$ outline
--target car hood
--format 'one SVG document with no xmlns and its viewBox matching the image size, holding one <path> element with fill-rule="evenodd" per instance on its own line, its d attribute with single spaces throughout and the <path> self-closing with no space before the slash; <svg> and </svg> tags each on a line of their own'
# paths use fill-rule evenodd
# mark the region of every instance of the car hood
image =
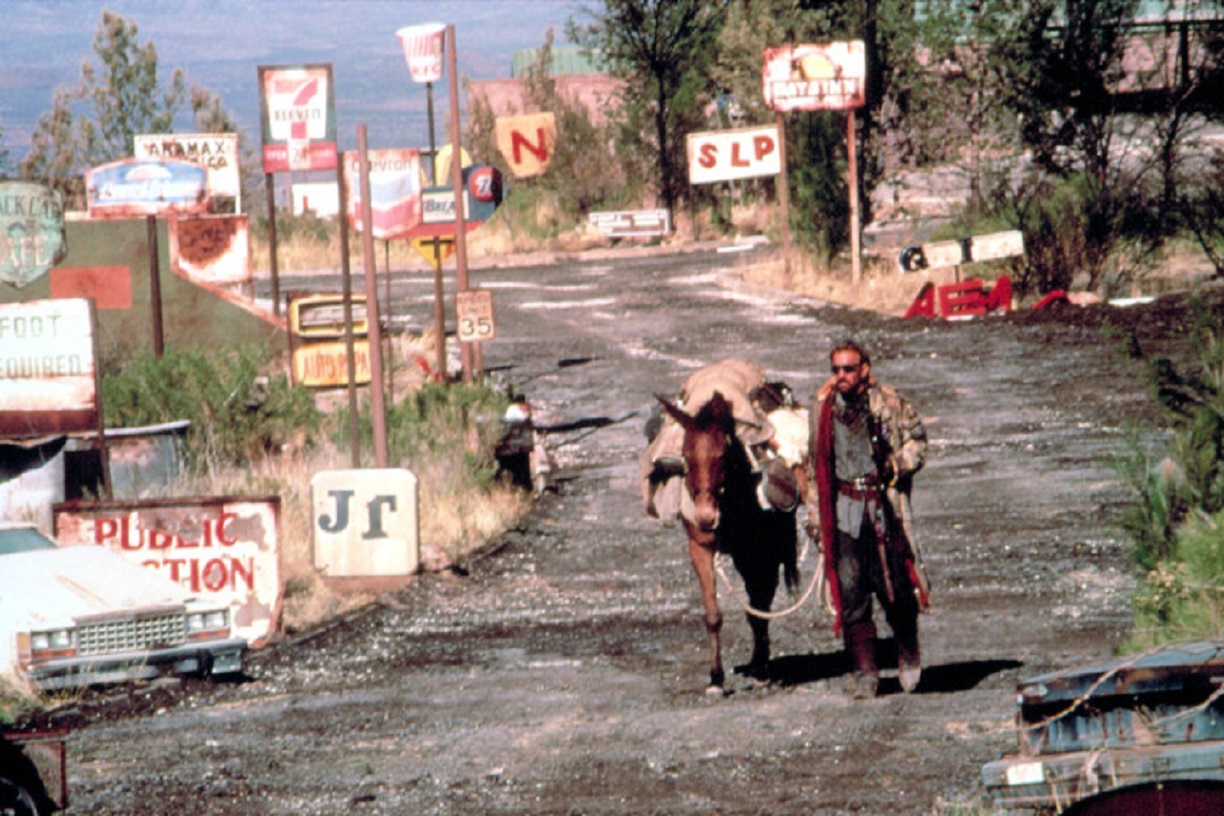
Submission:
<svg viewBox="0 0 1224 816">
<path fill-rule="evenodd" d="M 99 615 L 182 606 L 193 598 L 188 591 L 152 570 L 131 562 L 99 546 L 74 546 L 10 554 L 0 557 L 0 613 L 7 622 L 36 626 L 66 625 L 76 620 Z"/>
</svg>

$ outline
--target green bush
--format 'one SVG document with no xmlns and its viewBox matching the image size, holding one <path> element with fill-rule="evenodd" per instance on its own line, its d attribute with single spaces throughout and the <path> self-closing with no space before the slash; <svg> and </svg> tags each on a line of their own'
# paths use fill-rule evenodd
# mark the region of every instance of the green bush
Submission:
<svg viewBox="0 0 1224 816">
<path fill-rule="evenodd" d="M 270 362 L 267 353 L 254 347 L 228 351 L 185 350 L 167 352 L 160 358 L 148 353 L 130 359 L 116 372 L 102 378 L 103 408 L 108 427 L 129 427 L 186 420 L 191 422 L 187 435 L 186 457 L 189 466 L 203 471 L 217 465 L 236 465 L 279 450 L 290 441 L 308 444 L 323 422 L 310 393 L 304 388 L 291 385 L 286 374 L 265 375 Z"/>
<path fill-rule="evenodd" d="M 428 383 L 387 408 L 386 424 L 388 461 L 393 467 L 406 467 L 420 475 L 427 472 L 444 479 L 454 485 L 477 485 L 483 489 L 491 483 L 497 469 L 492 451 L 502 431 L 500 418 L 509 401 L 505 394 L 483 385 Z M 372 413 L 368 400 L 361 405 L 358 424 L 362 450 L 371 450 L 373 434 Z M 349 413 L 346 407 L 337 413 L 332 431 L 335 444 L 343 450 L 349 446 Z"/>
<path fill-rule="evenodd" d="M 1193 352 L 1190 365 L 1180 370 L 1167 357 L 1150 361 L 1151 390 L 1175 427 L 1168 456 L 1155 463 L 1132 440 L 1130 453 L 1120 459 L 1120 471 L 1136 493 L 1134 502 L 1124 511 L 1122 525 L 1133 546 L 1133 557 L 1144 577 L 1135 597 L 1135 631 L 1129 645 L 1141 648 L 1157 643 L 1193 637 L 1219 637 L 1224 625 L 1224 391 L 1224 315 L 1199 298 L 1192 302 L 1192 321 L 1185 341 Z"/>
</svg>

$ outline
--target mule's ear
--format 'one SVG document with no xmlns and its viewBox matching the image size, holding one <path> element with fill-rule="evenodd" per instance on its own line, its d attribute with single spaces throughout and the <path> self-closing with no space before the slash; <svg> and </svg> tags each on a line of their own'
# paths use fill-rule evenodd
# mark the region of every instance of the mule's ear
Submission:
<svg viewBox="0 0 1224 816">
<path fill-rule="evenodd" d="M 692 426 L 694 420 L 692 416 L 687 413 L 673 402 L 664 396 L 659 395 L 655 395 L 656 399 L 667 413 L 683 427 L 687 430 Z"/>
<path fill-rule="evenodd" d="M 734 432 L 735 420 L 731 404 L 724 396 L 721 391 L 715 390 L 707 405 L 715 422 L 730 434 Z"/>
</svg>

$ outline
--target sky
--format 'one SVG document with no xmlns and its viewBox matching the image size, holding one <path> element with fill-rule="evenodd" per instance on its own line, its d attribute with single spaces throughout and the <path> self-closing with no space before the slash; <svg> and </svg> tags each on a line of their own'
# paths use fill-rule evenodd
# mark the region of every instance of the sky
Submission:
<svg viewBox="0 0 1224 816">
<path fill-rule="evenodd" d="M 564 25 L 570 17 L 582 18 L 584 3 L 571 0 L 215 0 L 0 0 L 0 127 L 13 164 L 25 156 L 39 115 L 50 109 L 54 89 L 78 85 L 83 61 L 93 58 L 92 43 L 104 9 L 137 23 L 139 43 L 153 42 L 159 54 L 159 74 L 164 84 L 175 67 L 184 70 L 188 84 L 204 86 L 218 95 L 256 145 L 259 139 L 258 66 L 332 64 L 340 150 L 356 148 L 357 127 L 365 124 L 370 148 L 421 147 L 429 142 L 426 86 L 413 83 L 395 32 L 404 26 L 435 22 L 454 24 L 461 100 L 463 79 L 509 78 L 513 53 L 541 46 L 551 28 L 557 45 L 564 45 Z M 446 142 L 450 91 L 446 77 L 432 86 L 438 143 Z M 190 131 L 189 120 L 177 129 Z"/>
</svg>

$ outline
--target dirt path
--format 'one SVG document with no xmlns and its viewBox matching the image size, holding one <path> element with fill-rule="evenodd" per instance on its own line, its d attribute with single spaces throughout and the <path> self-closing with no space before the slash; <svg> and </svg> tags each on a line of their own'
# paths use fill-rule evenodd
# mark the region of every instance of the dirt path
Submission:
<svg viewBox="0 0 1224 816">
<path fill-rule="evenodd" d="M 485 364 L 529 394 L 543 423 L 638 412 L 636 418 L 586 435 L 551 439 L 560 468 L 557 493 L 546 495 L 525 527 L 505 535 L 461 574 L 431 575 L 334 626 L 254 654 L 244 684 L 166 686 L 81 708 L 84 726 L 71 739 L 72 813 L 87 814 L 867 814 L 928 815 L 941 803 L 980 797 L 979 767 L 1015 745 L 1009 729 L 1017 680 L 1108 655 L 1127 627 L 1128 562 L 1112 521 L 1126 495 L 1108 466 L 1130 423 L 1155 418 L 1134 362 L 1119 351 L 1130 329 L 1146 350 L 1167 350 L 1184 316 L 1168 302 L 1128 311 L 1098 307 L 952 323 L 906 322 L 733 286 L 735 255 L 705 254 L 482 271 L 477 282 L 495 292 L 500 339 L 486 349 Z M 873 350 L 879 377 L 900 387 L 922 411 L 932 440 L 931 461 L 916 484 L 915 511 L 935 590 L 935 610 L 921 622 L 926 672 L 918 694 L 903 695 L 891 677 L 878 700 L 851 703 L 841 693 L 842 660 L 826 616 L 810 606 L 775 623 L 770 684 L 732 676 L 725 699 L 705 697 L 704 639 L 697 590 L 679 529 L 661 527 L 640 514 L 635 462 L 652 393 L 671 393 L 693 367 L 732 354 L 756 360 L 806 399 L 821 379 L 831 341 L 856 336 Z M 726 655 L 732 667 L 748 660 L 748 627 L 724 592 Z"/>
</svg>

